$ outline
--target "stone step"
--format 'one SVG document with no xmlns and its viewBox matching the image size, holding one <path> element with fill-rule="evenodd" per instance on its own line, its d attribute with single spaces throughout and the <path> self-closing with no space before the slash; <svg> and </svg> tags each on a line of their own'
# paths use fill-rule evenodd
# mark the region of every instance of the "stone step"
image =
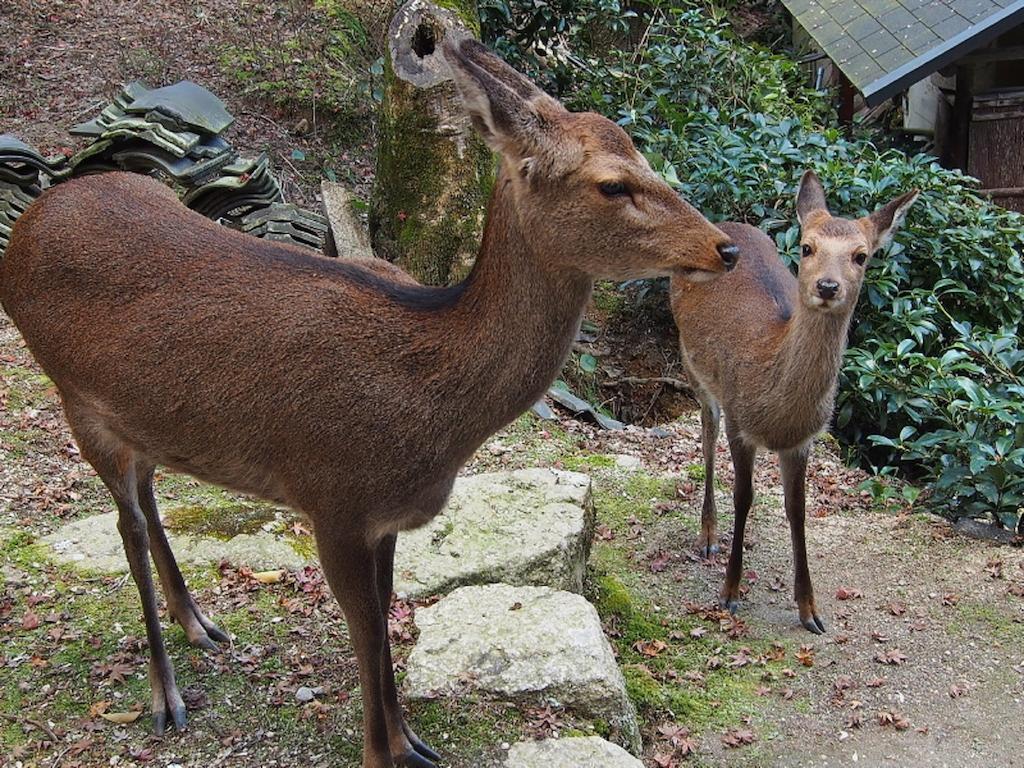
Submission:
<svg viewBox="0 0 1024 768">
<path fill-rule="evenodd" d="M 639 755 L 641 741 L 635 711 L 625 689 L 625 683 L 594 607 L 578 594 L 541 587 L 519 587 L 502 584 L 461 587 L 431 607 L 417 609 L 415 620 L 421 634 L 407 662 L 406 693 L 415 700 L 459 695 L 470 690 L 498 700 L 565 707 L 581 717 L 600 720 L 611 725 L 612 739 Z"/>
<path fill-rule="evenodd" d="M 550 739 L 539 741 L 526 741 L 513 744 L 503 768 L 643 768 L 643 763 L 620 747 L 599 737 L 582 737 L 580 738 Z"/>
<path fill-rule="evenodd" d="M 416 597 L 446 592 L 460 585 L 499 582 L 544 585 L 580 592 L 595 523 L 590 478 L 584 474 L 545 469 L 532 469 L 475 475 L 458 479 L 447 507 L 435 519 L 421 529 L 400 534 L 396 553 L 395 590 L 403 596 Z M 240 534 L 226 540 L 212 536 L 169 531 L 168 536 L 179 563 L 203 566 L 224 560 L 256 570 L 301 567 L 311 561 L 307 547 L 295 549 L 281 533 L 259 530 L 259 522 L 250 527 L 258 532 Z M 116 525 L 116 513 L 106 513 L 74 521 L 41 540 L 50 547 L 56 560 L 93 572 L 126 572 L 127 566 Z M 235 523 L 247 512 L 233 509 Z M 252 516 L 266 515 L 266 509 L 253 509 Z"/>
<path fill-rule="evenodd" d="M 580 593 L 595 524 L 589 475 L 548 469 L 528 469 L 475 475 L 458 479 L 446 509 L 425 527 L 399 535 L 396 551 L 395 589 L 400 595 L 414 597 L 443 593 L 462 585 L 496 583 L 548 586 Z"/>
</svg>

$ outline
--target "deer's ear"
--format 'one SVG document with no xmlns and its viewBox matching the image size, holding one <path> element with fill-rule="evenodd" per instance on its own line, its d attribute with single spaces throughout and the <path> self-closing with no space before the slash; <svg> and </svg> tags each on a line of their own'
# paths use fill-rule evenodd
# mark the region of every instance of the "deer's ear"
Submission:
<svg viewBox="0 0 1024 768">
<path fill-rule="evenodd" d="M 873 229 L 873 250 L 877 250 L 887 244 L 902 223 L 908 210 L 919 196 L 919 190 L 915 189 L 887 203 L 866 217 Z"/>
<path fill-rule="evenodd" d="M 799 223 L 803 226 L 811 214 L 816 211 L 828 212 L 824 189 L 816 174 L 811 170 L 806 170 L 802 177 L 799 186 L 796 199 L 796 211 Z"/>
<path fill-rule="evenodd" d="M 554 119 L 565 108 L 473 39 L 468 38 L 460 41 L 447 40 L 443 49 L 459 93 L 474 125 L 492 149 L 515 158 L 529 157 L 541 150 L 555 129 Z"/>
</svg>

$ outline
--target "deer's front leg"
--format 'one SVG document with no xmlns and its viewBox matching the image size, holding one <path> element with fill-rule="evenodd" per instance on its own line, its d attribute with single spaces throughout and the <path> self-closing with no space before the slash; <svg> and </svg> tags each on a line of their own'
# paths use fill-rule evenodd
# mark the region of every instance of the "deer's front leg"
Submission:
<svg viewBox="0 0 1024 768">
<path fill-rule="evenodd" d="M 314 526 L 314 533 L 325 576 L 344 613 L 358 663 L 363 702 L 364 744 L 362 768 L 436 768 L 434 763 L 415 750 L 403 730 L 391 727 L 395 709 L 388 704 L 395 691 L 387 627 L 387 603 L 382 605 L 381 595 L 383 590 L 377 579 L 385 563 L 377 564 L 378 554 L 390 561 L 394 543 L 386 540 L 374 546 L 368 545 L 361 532 L 348 536 L 332 531 L 326 525 Z M 390 598 L 390 583 L 385 586 Z"/>
<path fill-rule="evenodd" d="M 738 430 L 729 428 L 727 415 L 727 431 L 735 476 L 733 493 L 734 503 L 734 531 L 729 561 L 727 566 L 726 577 L 720 596 L 720 604 L 734 614 L 738 610 L 739 600 L 739 586 L 742 569 L 743 549 L 746 520 L 753 501 L 753 467 L 756 450 L 755 446 L 748 444 L 739 437 Z"/>
<path fill-rule="evenodd" d="M 381 664 L 382 674 L 382 693 L 392 753 L 400 765 L 428 768 L 441 757 L 420 739 L 406 722 L 399 702 L 390 647 L 387 638 L 383 644 Z M 375 554 L 379 598 L 386 628 L 392 598 L 394 554 L 397 536 L 392 534 L 381 540 Z"/>
<path fill-rule="evenodd" d="M 718 404 L 706 393 L 698 392 L 701 401 L 702 449 L 704 460 L 704 494 L 701 518 L 701 533 L 697 541 L 699 554 L 706 559 L 718 553 L 719 549 L 717 530 L 717 513 L 714 489 L 715 454 L 719 430 L 720 412 Z M 691 376 L 690 381 L 696 381 L 696 377 Z"/>
<path fill-rule="evenodd" d="M 802 447 L 780 453 L 780 465 L 784 491 L 786 514 L 789 522 L 792 544 L 795 577 L 794 588 L 794 596 L 798 606 L 801 624 L 809 631 L 816 634 L 824 634 L 826 627 L 816 608 L 807 559 L 805 535 L 805 495 L 806 473 L 809 450 L 809 446 Z"/>
</svg>

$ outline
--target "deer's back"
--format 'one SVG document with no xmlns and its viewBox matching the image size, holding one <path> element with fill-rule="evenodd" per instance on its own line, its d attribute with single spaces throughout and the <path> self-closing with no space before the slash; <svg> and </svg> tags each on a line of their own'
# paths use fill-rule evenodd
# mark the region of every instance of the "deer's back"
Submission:
<svg viewBox="0 0 1024 768">
<path fill-rule="evenodd" d="M 781 262 L 772 239 L 751 225 L 726 222 L 718 225 L 739 247 L 739 259 L 734 269 L 712 281 L 693 283 L 674 280 L 671 289 L 672 306 L 687 364 L 711 395 L 728 408 L 728 388 L 742 387 L 745 382 L 762 380 L 764 370 L 770 362 L 778 340 L 784 333 L 797 299 L 797 280 Z"/>
<path fill-rule="evenodd" d="M 446 467 L 423 467 L 423 457 L 444 457 L 429 426 L 445 419 L 443 400 L 420 371 L 444 372 L 433 335 L 456 289 L 426 289 L 385 263 L 361 264 L 321 258 L 296 247 L 267 242 L 224 228 L 184 208 L 162 185 L 135 174 L 107 174 L 68 182 L 47 192 L 18 220 L 6 258 L 0 264 L 0 300 L 69 408 L 75 408 L 154 461 L 223 485 L 309 507 L 338 494 L 387 500 L 389 493 L 401 498 L 420 478 L 375 475 L 377 467 L 427 470 L 436 479 Z"/>
</svg>

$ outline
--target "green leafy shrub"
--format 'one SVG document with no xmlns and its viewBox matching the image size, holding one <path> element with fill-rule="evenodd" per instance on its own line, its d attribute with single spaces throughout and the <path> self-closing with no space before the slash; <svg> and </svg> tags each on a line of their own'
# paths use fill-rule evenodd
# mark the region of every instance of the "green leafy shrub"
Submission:
<svg viewBox="0 0 1024 768">
<path fill-rule="evenodd" d="M 1005 524 L 1024 526 L 1019 508 L 1024 504 L 1024 355 L 1018 335 L 1024 311 L 1024 217 L 993 205 L 976 193 L 973 179 L 939 166 L 935 159 L 880 147 L 866 130 L 849 137 L 839 130 L 827 100 L 807 86 L 794 62 L 736 39 L 720 16 L 694 2 L 653 3 L 641 8 L 642 37 L 633 49 L 598 52 L 581 43 L 571 47 L 581 63 L 564 89 L 576 107 L 601 111 L 628 129 L 657 172 L 710 217 L 751 221 L 773 234 L 784 258 L 795 264 L 798 235 L 792 201 L 796 183 L 804 168 L 814 168 L 825 183 L 833 210 L 845 216 L 862 215 L 911 187 L 923 191 L 893 243 L 872 260 L 841 375 L 835 428 L 856 458 L 877 468 L 895 467 L 928 484 L 932 506 L 951 515 L 989 515 Z M 527 0 L 517 0 L 516 7 L 533 8 Z"/>
</svg>

